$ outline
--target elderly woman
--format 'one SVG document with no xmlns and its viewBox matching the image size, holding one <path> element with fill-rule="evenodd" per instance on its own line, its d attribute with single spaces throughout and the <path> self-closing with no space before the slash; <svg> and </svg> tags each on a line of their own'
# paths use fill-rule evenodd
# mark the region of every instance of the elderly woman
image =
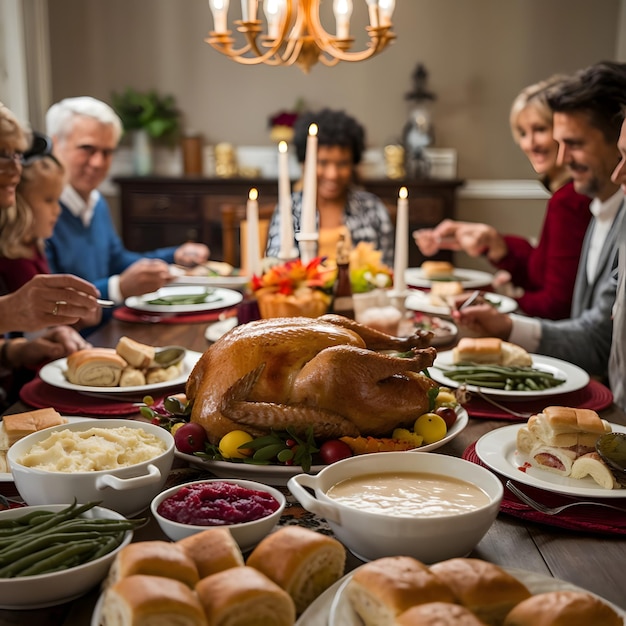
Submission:
<svg viewBox="0 0 626 626">
<path fill-rule="evenodd" d="M 564 165 L 557 162 L 558 144 L 552 136 L 552 112 L 547 101 L 548 90 L 559 84 L 564 78 L 556 76 L 523 89 L 513 102 L 510 114 L 510 122 L 513 138 L 525 154 L 547 189 L 553 194 L 549 200 L 539 240 L 536 246 L 520 236 L 502 235 L 489 225 L 445 220 L 434 229 L 416 231 L 414 235 L 416 243 L 424 255 L 431 256 L 441 249 L 463 250 L 471 256 L 484 255 L 497 269 L 504 271 L 496 275 L 494 287 L 500 286 L 504 275 L 517 289 L 513 292 L 521 311 L 528 315 L 550 319 L 563 319 L 570 316 L 575 280 L 584 236 L 591 217 L 589 206 L 592 199 L 576 192 Z"/>
<path fill-rule="evenodd" d="M 317 226 L 319 234 L 318 255 L 334 257 L 341 234 L 354 245 L 362 241 L 373 243 L 375 248 L 382 252 L 382 261 L 389 265 L 393 264 L 394 228 L 387 209 L 382 201 L 375 195 L 359 189 L 356 185 L 356 167 L 361 160 L 365 145 L 365 133 L 363 127 L 352 117 L 341 111 L 325 109 L 318 112 L 301 115 L 294 126 L 294 140 L 298 161 L 304 164 L 309 125 L 314 123 L 318 126 L 317 177 Z M 280 249 L 280 213 L 275 209 L 269 228 L 266 256 L 277 257 Z M 292 209 L 295 233 L 299 233 L 302 205 L 302 191 L 295 191 L 292 195 Z"/>
<path fill-rule="evenodd" d="M 34 368 L 47 361 L 63 357 L 78 349 L 90 346 L 76 330 L 65 325 L 85 318 L 92 323 L 101 313 L 96 301 L 99 292 L 90 283 L 69 275 L 37 275 L 14 292 L 0 296 L 0 333 L 4 334 L 10 331 L 32 331 L 46 329 L 43 334 L 35 339 L 29 340 L 22 337 L 0 339 L 0 376 L 5 376 L 0 382 L 0 405 L 15 400 L 19 385 L 12 378 L 16 376 L 22 381 L 21 375 L 24 368 Z M 8 217 L 15 212 L 16 189 L 21 179 L 23 155 L 30 143 L 30 135 L 24 131 L 12 112 L 0 102 L 0 212 L 4 229 Z"/>
</svg>

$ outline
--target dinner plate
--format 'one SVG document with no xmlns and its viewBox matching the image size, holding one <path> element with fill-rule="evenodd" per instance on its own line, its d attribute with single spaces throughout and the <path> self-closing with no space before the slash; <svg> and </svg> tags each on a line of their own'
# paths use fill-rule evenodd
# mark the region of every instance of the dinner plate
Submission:
<svg viewBox="0 0 626 626">
<path fill-rule="evenodd" d="M 587 372 L 575 365 L 565 361 L 548 356 L 532 354 L 533 368 L 546 372 L 552 373 L 555 377 L 564 380 L 562 384 L 548 389 L 537 391 L 512 391 L 467 385 L 467 391 L 479 391 L 488 396 L 498 396 L 512 400 L 535 399 L 568 393 L 585 387 L 589 382 L 590 378 Z M 458 387 L 462 384 L 447 377 L 444 372 L 440 370 L 438 366 L 447 367 L 453 366 L 453 350 L 439 352 L 433 364 L 429 369 L 429 373 L 434 380 L 446 386 L 454 388 Z"/>
<path fill-rule="evenodd" d="M 98 421 L 97 419 L 86 417 L 68 416 L 64 416 L 68 421 L 68 423 L 72 423 L 86 421 Z M 13 482 L 13 477 L 11 472 L 6 473 L 0 473 L 0 482 Z"/>
<path fill-rule="evenodd" d="M 56 387 L 77 391 L 79 393 L 117 396 L 123 397 L 129 394 L 143 394 L 147 395 L 157 391 L 185 384 L 192 369 L 203 353 L 187 350 L 183 359 L 180 375 L 176 378 L 158 383 L 123 387 L 104 387 L 80 385 L 69 382 L 64 374 L 67 369 L 67 358 L 58 359 L 43 366 L 39 372 L 40 378 L 45 382 Z"/>
<path fill-rule="evenodd" d="M 490 272 L 468 269 L 463 269 L 455 268 L 451 279 L 460 282 L 465 289 L 479 288 L 491 285 L 493 276 Z M 425 277 L 422 268 L 408 268 L 405 272 L 405 278 L 407 285 L 420 288 L 430 288 L 433 282 L 439 282 Z"/>
<path fill-rule="evenodd" d="M 448 320 L 441 319 L 436 316 L 430 316 L 417 311 L 412 322 L 412 328 L 416 330 L 429 330 L 434 333 L 430 344 L 435 347 L 451 343 L 456 337 L 458 333 L 458 329 L 455 324 Z"/>
<path fill-rule="evenodd" d="M 240 290 L 244 289 L 246 285 L 250 282 L 249 278 L 245 276 L 193 276 L 181 275 L 175 277 L 170 284 L 191 285 Z"/>
<path fill-rule="evenodd" d="M 434 315 L 450 315 L 452 311 L 450 307 L 433 305 L 430 301 L 430 294 L 426 291 L 413 291 L 407 297 L 405 301 L 405 305 L 407 309 L 418 311 Z M 483 297 L 495 307 L 500 313 L 510 313 L 516 311 L 518 307 L 517 302 L 512 298 L 498 294 L 488 292 L 483 294 Z"/>
<path fill-rule="evenodd" d="M 351 572 L 329 588 L 312 603 L 296 622 L 296 626 L 363 626 L 363 622 L 353 610 L 347 596 L 345 588 L 355 572 Z M 507 568 L 502 568 L 512 575 L 525 585 L 533 595 L 547 592 L 565 590 L 591 592 L 565 581 L 542 574 L 514 568 Z M 610 606 L 622 617 L 626 617 L 626 612 L 617 606 L 594 593 L 603 602 Z M 100 626 L 97 622 L 91 626 Z"/>
<path fill-rule="evenodd" d="M 217 288 L 189 285 L 176 285 L 163 287 L 157 291 L 139 296 L 135 296 L 125 299 L 125 306 L 142 312 L 177 314 L 202 312 L 231 307 L 242 301 L 243 295 L 239 292 L 231 289 Z M 151 304 L 150 302 L 158 298 L 174 296 L 197 296 L 209 291 L 206 301 L 193 304 Z"/>
<path fill-rule="evenodd" d="M 212 473 L 219 478 L 231 478 L 252 480 L 275 486 L 285 486 L 292 476 L 302 473 L 302 469 L 298 466 L 275 465 L 257 465 L 245 463 L 204 459 L 200 457 L 176 451 L 175 455 L 179 458 L 187 461 L 191 464 L 201 467 Z M 425 445 L 406 452 L 429 452 L 441 447 L 456 437 L 468 425 L 469 417 L 467 411 L 459 406 L 457 410 L 457 420 L 448 431 L 444 438 L 432 444 Z M 326 465 L 313 465 L 309 473 L 316 474 L 323 469 Z"/>
<path fill-rule="evenodd" d="M 475 448 L 476 453 L 482 462 L 494 471 L 517 482 L 549 491 L 572 496 L 611 498 L 626 498 L 626 489 L 604 489 L 589 477 L 582 479 L 574 479 L 534 467 L 529 467 L 529 458 L 516 450 L 516 439 L 518 430 L 525 424 L 514 424 L 491 431 L 482 436 L 477 442 Z M 626 433 L 626 426 L 611 424 L 612 430 L 616 432 Z"/>
<path fill-rule="evenodd" d="M 214 342 L 221 338 L 226 333 L 236 327 L 239 323 L 237 317 L 230 317 L 223 320 L 220 320 L 208 326 L 205 332 L 205 337 L 207 341 Z"/>
</svg>

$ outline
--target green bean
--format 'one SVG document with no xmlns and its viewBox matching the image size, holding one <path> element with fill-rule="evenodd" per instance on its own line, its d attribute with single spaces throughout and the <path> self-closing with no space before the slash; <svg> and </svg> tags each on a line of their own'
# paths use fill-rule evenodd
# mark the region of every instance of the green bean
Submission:
<svg viewBox="0 0 626 626">
<path fill-rule="evenodd" d="M 60 552 L 54 555 L 42 560 L 35 564 L 21 571 L 19 576 L 29 576 L 52 572 L 62 568 L 70 557 L 93 551 L 94 547 L 93 542 L 78 542 L 70 545 Z"/>
<path fill-rule="evenodd" d="M 101 547 L 92 555 L 89 560 L 95 560 L 111 552 L 121 544 L 124 538 L 124 533 L 118 533 L 118 534 L 107 537 L 105 542 L 103 540 Z"/>
<path fill-rule="evenodd" d="M 9 548 L 6 548 L 0 551 L 0 564 L 3 565 L 23 556 L 33 551 L 56 543 L 63 542 L 67 543 L 73 541 L 88 539 L 98 539 L 101 535 L 97 532 L 65 534 L 48 534 L 35 538 L 28 538 L 16 543 Z"/>
</svg>

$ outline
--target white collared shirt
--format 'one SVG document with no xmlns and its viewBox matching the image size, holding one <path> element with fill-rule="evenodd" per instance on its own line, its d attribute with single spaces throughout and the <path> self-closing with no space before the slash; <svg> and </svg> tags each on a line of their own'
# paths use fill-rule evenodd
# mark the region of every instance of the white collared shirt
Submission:
<svg viewBox="0 0 626 626">
<path fill-rule="evenodd" d="M 100 192 L 97 190 L 92 190 L 89 197 L 89 199 L 86 203 L 76 190 L 69 184 L 64 187 L 61 195 L 60 200 L 69 210 L 74 216 L 80 219 L 85 227 L 89 226 L 93 218 L 95 205 L 100 198 Z"/>
<path fill-rule="evenodd" d="M 590 210 L 595 220 L 588 251 L 586 270 L 588 283 L 592 283 L 596 275 L 598 263 L 607 236 L 610 230 L 616 215 L 624 198 L 624 194 L 621 188 L 607 200 L 603 202 L 596 198 L 593 199 L 590 205 Z"/>
</svg>

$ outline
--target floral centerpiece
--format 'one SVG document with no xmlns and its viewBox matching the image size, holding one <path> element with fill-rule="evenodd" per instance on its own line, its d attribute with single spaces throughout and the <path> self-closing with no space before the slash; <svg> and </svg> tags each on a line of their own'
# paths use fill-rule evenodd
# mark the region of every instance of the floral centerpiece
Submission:
<svg viewBox="0 0 626 626">
<path fill-rule="evenodd" d="M 335 268 L 328 268 L 324 266 L 322 257 L 316 257 L 305 265 L 298 259 L 272 266 L 261 276 L 253 275 L 251 282 L 251 287 L 257 300 L 260 313 L 262 318 L 303 316 L 308 317 L 317 317 L 326 313 L 331 301 L 331 292 L 336 272 Z"/>
</svg>

